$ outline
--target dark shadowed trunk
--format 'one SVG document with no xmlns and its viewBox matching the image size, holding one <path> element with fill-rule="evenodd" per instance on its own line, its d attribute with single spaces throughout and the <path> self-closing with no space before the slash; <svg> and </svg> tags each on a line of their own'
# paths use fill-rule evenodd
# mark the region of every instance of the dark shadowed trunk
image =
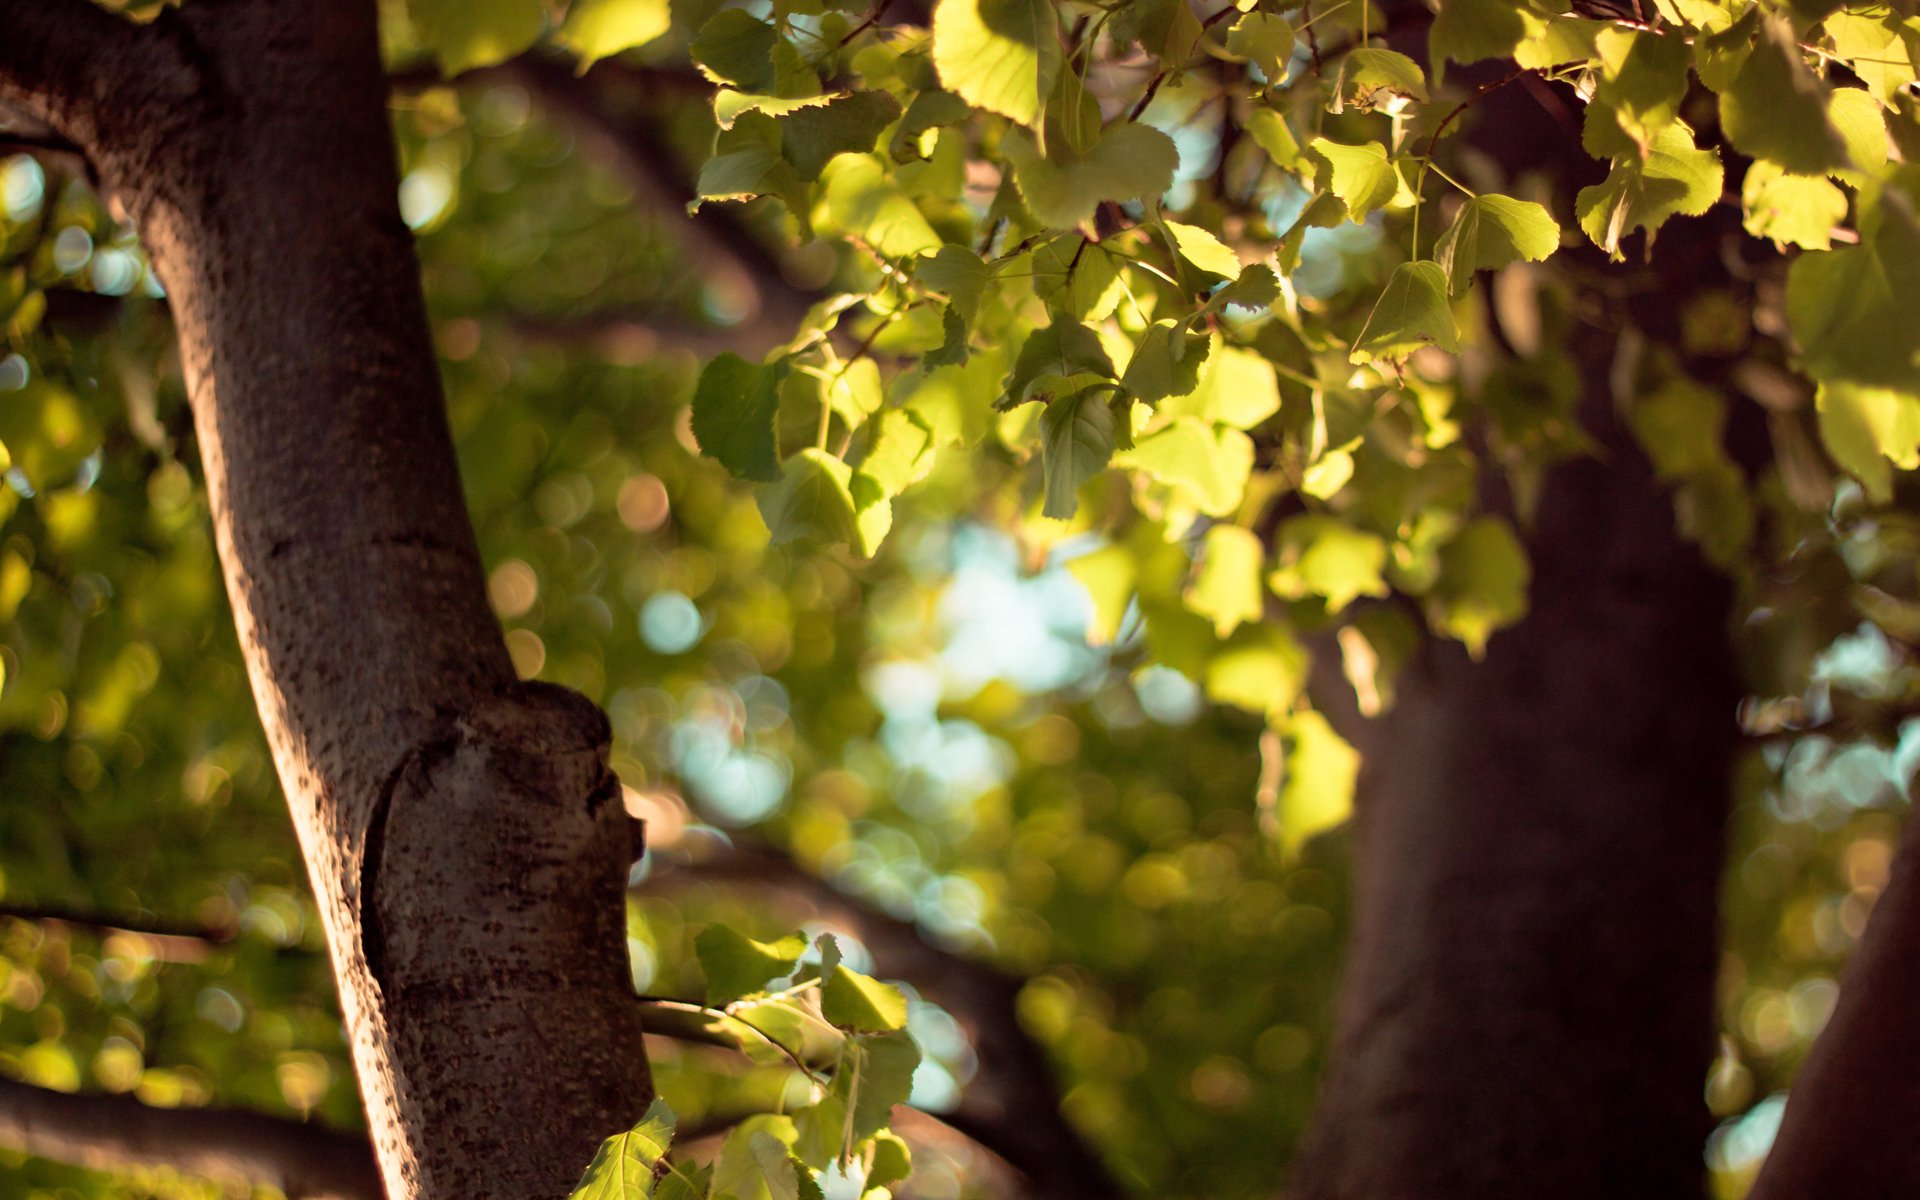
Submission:
<svg viewBox="0 0 1920 1200">
<path fill-rule="evenodd" d="M 562 1196 L 605 1136 L 635 1119 L 650 1094 L 642 1038 L 625 965 L 623 889 L 634 846 L 604 759 L 609 729 L 591 703 L 555 688 L 517 683 L 485 599 L 482 571 L 461 494 L 408 233 L 396 209 L 396 171 L 372 1 L 197 0 L 143 27 L 120 22 L 87 3 L 0 3 L 0 99 L 25 108 L 80 144 L 139 226 L 173 303 L 224 571 L 257 699 L 326 927 L 350 1038 L 387 1189 L 394 1199 Z"/>
<path fill-rule="evenodd" d="M 1529 616 L 1495 638 L 1478 664 L 1456 644 L 1431 639 L 1400 681 L 1397 707 L 1367 731 L 1359 816 L 1357 921 L 1332 1064 L 1291 1195 L 1298 1200 L 1654 1200 L 1702 1196 L 1704 1140 L 1710 1125 L 1702 1087 L 1713 1048 L 1717 899 L 1739 690 L 1728 641 L 1730 589 L 1673 530 L 1672 504 L 1624 438 L 1599 431 L 1607 458 L 1569 463 L 1552 472 L 1527 542 L 1534 569 Z"/>
</svg>

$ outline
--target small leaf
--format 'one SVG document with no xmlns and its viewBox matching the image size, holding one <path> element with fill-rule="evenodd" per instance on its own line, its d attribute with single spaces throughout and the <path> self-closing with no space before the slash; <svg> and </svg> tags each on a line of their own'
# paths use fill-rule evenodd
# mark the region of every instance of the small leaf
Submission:
<svg viewBox="0 0 1920 1200">
<path fill-rule="evenodd" d="M 1515 623 L 1525 614 L 1530 570 L 1524 549 L 1510 526 L 1502 517 L 1482 516 L 1469 523 L 1440 551 L 1441 577 L 1429 603 L 1429 619 L 1436 631 L 1461 641 L 1476 660 L 1483 656 L 1488 639 L 1495 630 Z"/>
<path fill-rule="evenodd" d="M 877 1189 L 888 1188 L 909 1178 L 912 1170 L 910 1149 L 904 1141 L 891 1132 L 882 1131 L 874 1136 L 871 1160 L 865 1179 L 863 1195 Z"/>
<path fill-rule="evenodd" d="M 784 359 L 771 366 L 750 363 L 731 352 L 723 352 L 703 368 L 692 403 L 691 431 L 702 453 L 721 462 L 736 478 L 762 482 L 778 481 L 781 475 L 776 442 L 775 418 L 779 397 L 779 386 L 789 369 Z"/>
<path fill-rule="evenodd" d="M 597 60 L 645 45 L 668 32 L 671 22 L 668 0 L 573 0 L 556 37 L 556 42 L 578 55 L 578 71 L 583 74 Z"/>
<path fill-rule="evenodd" d="M 1242 268 L 1237 255 L 1216 236 L 1204 228 L 1172 221 L 1164 221 L 1164 226 L 1174 247 L 1182 259 L 1204 272 L 1231 280 L 1238 277 Z"/>
<path fill-rule="evenodd" d="M 1760 159 L 1750 165 L 1742 184 L 1743 225 L 1751 235 L 1772 239 L 1779 249 L 1791 244 L 1812 250 L 1830 250 L 1833 230 L 1845 220 L 1848 204 L 1845 192 L 1824 177 L 1785 174 L 1776 164 Z"/>
<path fill-rule="evenodd" d="M 1495 270 L 1520 260 L 1539 261 L 1548 258 L 1559 246 L 1560 228 L 1543 206 L 1498 195 L 1489 194 L 1468 198 L 1451 227 L 1435 247 L 1435 260 L 1448 277 L 1454 294 L 1470 285 L 1474 271 Z"/>
<path fill-rule="evenodd" d="M 1278 821 L 1283 851 L 1289 858 L 1297 854 L 1307 840 L 1338 827 L 1349 819 L 1361 756 L 1332 727 L 1319 712 L 1308 710 L 1291 716 L 1282 728 L 1291 746 L 1285 760 L 1285 776 L 1278 800 Z"/>
<path fill-rule="evenodd" d="M 944 243 L 912 200 L 901 190 L 888 165 L 875 154 L 843 154 L 833 159 L 822 172 L 824 190 L 821 205 L 825 217 L 816 218 L 823 231 L 833 229 L 860 238 L 885 257 L 905 258 L 940 249 Z"/>
<path fill-rule="evenodd" d="M 1272 268 L 1262 262 L 1243 267 L 1240 277 L 1214 293 L 1209 299 L 1209 305 L 1218 307 L 1233 306 L 1258 310 L 1269 307 L 1281 295 L 1277 273 Z"/>
<path fill-rule="evenodd" d="M 1387 543 L 1376 535 L 1352 528 L 1336 517 L 1313 514 L 1288 519 L 1280 529 L 1277 564 L 1266 578 L 1272 591 L 1283 599 L 1296 600 L 1312 595 L 1323 596 L 1328 613 L 1339 612 L 1359 596 L 1384 597 L 1390 592 L 1383 575 L 1387 557 Z"/>
<path fill-rule="evenodd" d="M 1204 689 L 1210 699 L 1275 719 L 1287 713 L 1304 688 L 1309 656 L 1293 638 L 1275 624 L 1265 623 L 1240 627 L 1226 645 L 1205 664 Z M 1202 622 L 1200 630 L 1204 637 L 1206 629 Z"/>
<path fill-rule="evenodd" d="M 1087 593 L 1093 612 L 1086 634 L 1089 643 L 1095 645 L 1111 645 L 1117 636 L 1133 596 L 1137 570 L 1132 553 L 1122 546 L 1110 545 L 1068 560 L 1063 566 Z"/>
<path fill-rule="evenodd" d="M 1657 136 L 1675 121 L 1686 92 L 1691 54 L 1690 47 L 1679 37 L 1639 30 L 1611 27 L 1601 31 L 1595 40 L 1601 69 L 1593 98 L 1609 112 L 1642 153 L 1652 146 Z"/>
<path fill-rule="evenodd" d="M 1453 353 L 1459 350 L 1458 330 L 1448 300 L 1446 275 L 1437 263 L 1422 261 L 1402 264 L 1395 270 L 1350 351 L 1350 362 L 1361 364 L 1402 360 L 1424 345 L 1434 345 Z"/>
<path fill-rule="evenodd" d="M 1016 404 L 1030 399 L 1035 381 L 1047 376 L 1062 377 L 1088 374 L 1111 381 L 1115 373 L 1112 361 L 1094 330 L 1077 322 L 1056 322 L 1027 335 L 1006 385 L 1005 405 Z"/>
<path fill-rule="evenodd" d="M 817 180 L 830 160 L 842 153 L 872 151 L 881 133 L 901 115 L 899 103 L 884 92 L 862 91 L 836 97 L 824 106 L 805 107 L 780 120 L 785 154 L 802 180 Z"/>
<path fill-rule="evenodd" d="M 1174 321 L 1162 320 L 1149 327 L 1128 364 L 1120 382 L 1138 400 L 1151 404 L 1173 396 L 1186 395 L 1194 390 L 1211 348 L 1205 335 L 1178 333 Z"/>
<path fill-rule="evenodd" d="M 1213 427 L 1195 417 L 1182 415 L 1157 431 L 1138 439 L 1136 446 L 1115 456 L 1115 465 L 1144 473 L 1157 483 L 1167 486 L 1183 504 L 1212 517 L 1229 517 L 1242 502 L 1254 462 L 1253 440 L 1237 429 Z"/>
<path fill-rule="evenodd" d="M 778 83 L 772 50 L 781 37 L 775 26 L 740 9 L 722 9 L 707 21 L 695 35 L 689 48 L 693 61 L 712 82 L 732 85 L 747 93 L 774 93 Z"/>
<path fill-rule="evenodd" d="M 1265 549 L 1256 534 L 1242 527 L 1222 524 L 1208 528 L 1196 575 L 1184 598 L 1188 608 L 1212 622 L 1216 636 L 1226 638 L 1242 623 L 1258 623 L 1266 611 L 1261 576 Z"/>
<path fill-rule="evenodd" d="M 772 943 L 762 943 L 746 937 L 723 925 L 715 924 L 705 929 L 695 939 L 696 956 L 708 981 L 707 993 L 709 1004 L 723 1005 L 763 989 L 767 983 L 792 973 L 807 948 L 806 940 L 798 934 L 790 935 Z"/>
<path fill-rule="evenodd" d="M 1512 57 L 1527 34 L 1527 27 L 1521 18 L 1519 8 L 1509 0 L 1443 0 L 1430 28 L 1428 38 L 1429 60 L 1434 64 L 1435 83 L 1441 82 L 1444 65 L 1450 62 L 1468 64 L 1491 58 Z"/>
<path fill-rule="evenodd" d="M 675 1132 L 676 1116 L 666 1102 L 656 1098 L 638 1123 L 628 1130 L 608 1138 L 603 1142 L 568 1200 L 648 1200 L 655 1195 L 656 1183 L 666 1172 L 664 1159 Z"/>
<path fill-rule="evenodd" d="M 1412 58 L 1395 51 L 1364 46 L 1348 52 L 1342 65 L 1342 99 L 1360 109 L 1391 108 L 1401 101 L 1427 102 L 1428 94 L 1424 72 Z"/>
<path fill-rule="evenodd" d="M 907 1000 L 899 989 L 837 964 L 828 975 L 822 989 L 822 1012 L 828 1022 L 840 1027 L 868 1033 L 887 1033 L 904 1028 L 907 1018 Z"/>
</svg>

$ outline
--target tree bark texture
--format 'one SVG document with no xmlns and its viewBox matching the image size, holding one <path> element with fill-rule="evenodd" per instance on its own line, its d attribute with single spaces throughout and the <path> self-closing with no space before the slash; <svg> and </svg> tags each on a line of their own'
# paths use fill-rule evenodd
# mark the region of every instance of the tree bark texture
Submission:
<svg viewBox="0 0 1920 1200">
<path fill-rule="evenodd" d="M 1290 1194 L 1298 1200 L 1655 1200 L 1703 1195 L 1703 1143 L 1711 1125 L 1702 1086 L 1713 1050 L 1718 891 L 1739 687 L 1729 645 L 1730 587 L 1674 531 L 1672 502 L 1619 431 L 1598 429 L 1604 454 L 1554 469 L 1526 539 L 1533 566 L 1529 614 L 1472 662 L 1458 644 L 1430 639 L 1400 678 L 1396 706 L 1366 732 L 1357 824 L 1356 922 L 1330 1069 Z"/>
<path fill-rule="evenodd" d="M 372 0 L 197 0 L 136 27 L 83 3 L 0 0 L 0 98 L 25 107 L 80 144 L 137 223 L 173 304 L 223 569 L 249 673 L 327 931 L 350 1040 L 385 1183 L 391 1198 L 563 1196 L 604 1137 L 638 1118 L 651 1090 L 626 963 L 623 885 L 636 846 L 604 760 L 610 731 L 596 707 L 571 692 L 517 681 L 486 601 L 482 568 L 463 501 L 409 235 L 397 212 L 397 172 Z"/>
</svg>

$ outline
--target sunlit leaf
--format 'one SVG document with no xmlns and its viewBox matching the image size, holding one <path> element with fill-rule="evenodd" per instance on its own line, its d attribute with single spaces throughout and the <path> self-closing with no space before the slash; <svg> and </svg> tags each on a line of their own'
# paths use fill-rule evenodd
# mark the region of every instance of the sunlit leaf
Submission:
<svg viewBox="0 0 1920 1200">
<path fill-rule="evenodd" d="M 1448 299 L 1447 277 L 1439 265 L 1428 261 L 1401 264 L 1394 272 L 1353 345 L 1350 356 L 1354 363 L 1399 361 L 1423 346 L 1432 345 L 1454 353 L 1459 349 L 1458 331 Z"/>
<path fill-rule="evenodd" d="M 1036 126 L 1061 64 L 1062 56 L 1054 7 L 1048 0 L 939 0 L 933 15 L 933 59 L 944 87 L 976 106 L 1001 114 L 1027 126 Z"/>
<path fill-rule="evenodd" d="M 657 1183 L 666 1172 L 664 1159 L 674 1135 L 676 1120 L 674 1112 L 663 1100 L 655 1099 L 636 1126 L 604 1140 L 577 1186 L 570 1194 L 569 1200 L 647 1200 L 655 1196 Z"/>
</svg>

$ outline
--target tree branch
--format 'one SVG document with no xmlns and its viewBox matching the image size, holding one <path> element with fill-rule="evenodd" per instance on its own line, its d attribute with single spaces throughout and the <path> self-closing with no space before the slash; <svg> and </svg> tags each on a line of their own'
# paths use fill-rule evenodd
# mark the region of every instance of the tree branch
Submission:
<svg viewBox="0 0 1920 1200">
<path fill-rule="evenodd" d="M 371 1148 L 364 1136 L 250 1111 L 216 1108 L 158 1108 L 121 1095 L 64 1093 L 10 1080 L 0 1080 L 0 1146 L 53 1160 L 101 1170 L 160 1165 L 212 1179 L 276 1187 L 291 1200 L 379 1200 L 383 1195 Z"/>
<path fill-rule="evenodd" d="M 1024 980 L 981 961 L 940 949 L 927 941 L 915 926 L 836 889 L 771 847 L 714 846 L 680 862 L 656 858 L 654 875 L 640 888 L 664 893 L 702 882 L 761 894 L 764 900 L 783 901 L 823 922 L 843 929 L 872 951 L 879 974 L 904 980 L 950 1011 L 969 1035 L 979 1060 L 979 1075 L 965 1090 L 959 1110 L 945 1118 L 945 1122 L 1006 1161 L 1030 1180 L 1036 1194 L 1055 1200 L 1112 1200 L 1125 1194 L 1094 1149 L 1060 1112 L 1058 1088 L 1049 1056 L 1018 1021 L 1016 1002 Z"/>
<path fill-rule="evenodd" d="M 34 0 L 0 5 L 0 100 L 43 122 L 82 146 L 93 144 L 97 136 L 99 118 L 116 103 L 116 83 L 149 71 L 154 65 L 144 61 L 150 41 L 139 26 L 86 0 Z"/>
<path fill-rule="evenodd" d="M 146 942 L 156 959 L 169 962 L 199 962 L 205 960 L 213 948 L 230 943 L 238 933 L 237 929 L 131 916 L 108 915 L 57 905 L 0 904 L 0 918 L 8 918 L 40 924 L 56 924 L 86 929 L 104 936 L 120 934 L 136 937 Z"/>
</svg>

